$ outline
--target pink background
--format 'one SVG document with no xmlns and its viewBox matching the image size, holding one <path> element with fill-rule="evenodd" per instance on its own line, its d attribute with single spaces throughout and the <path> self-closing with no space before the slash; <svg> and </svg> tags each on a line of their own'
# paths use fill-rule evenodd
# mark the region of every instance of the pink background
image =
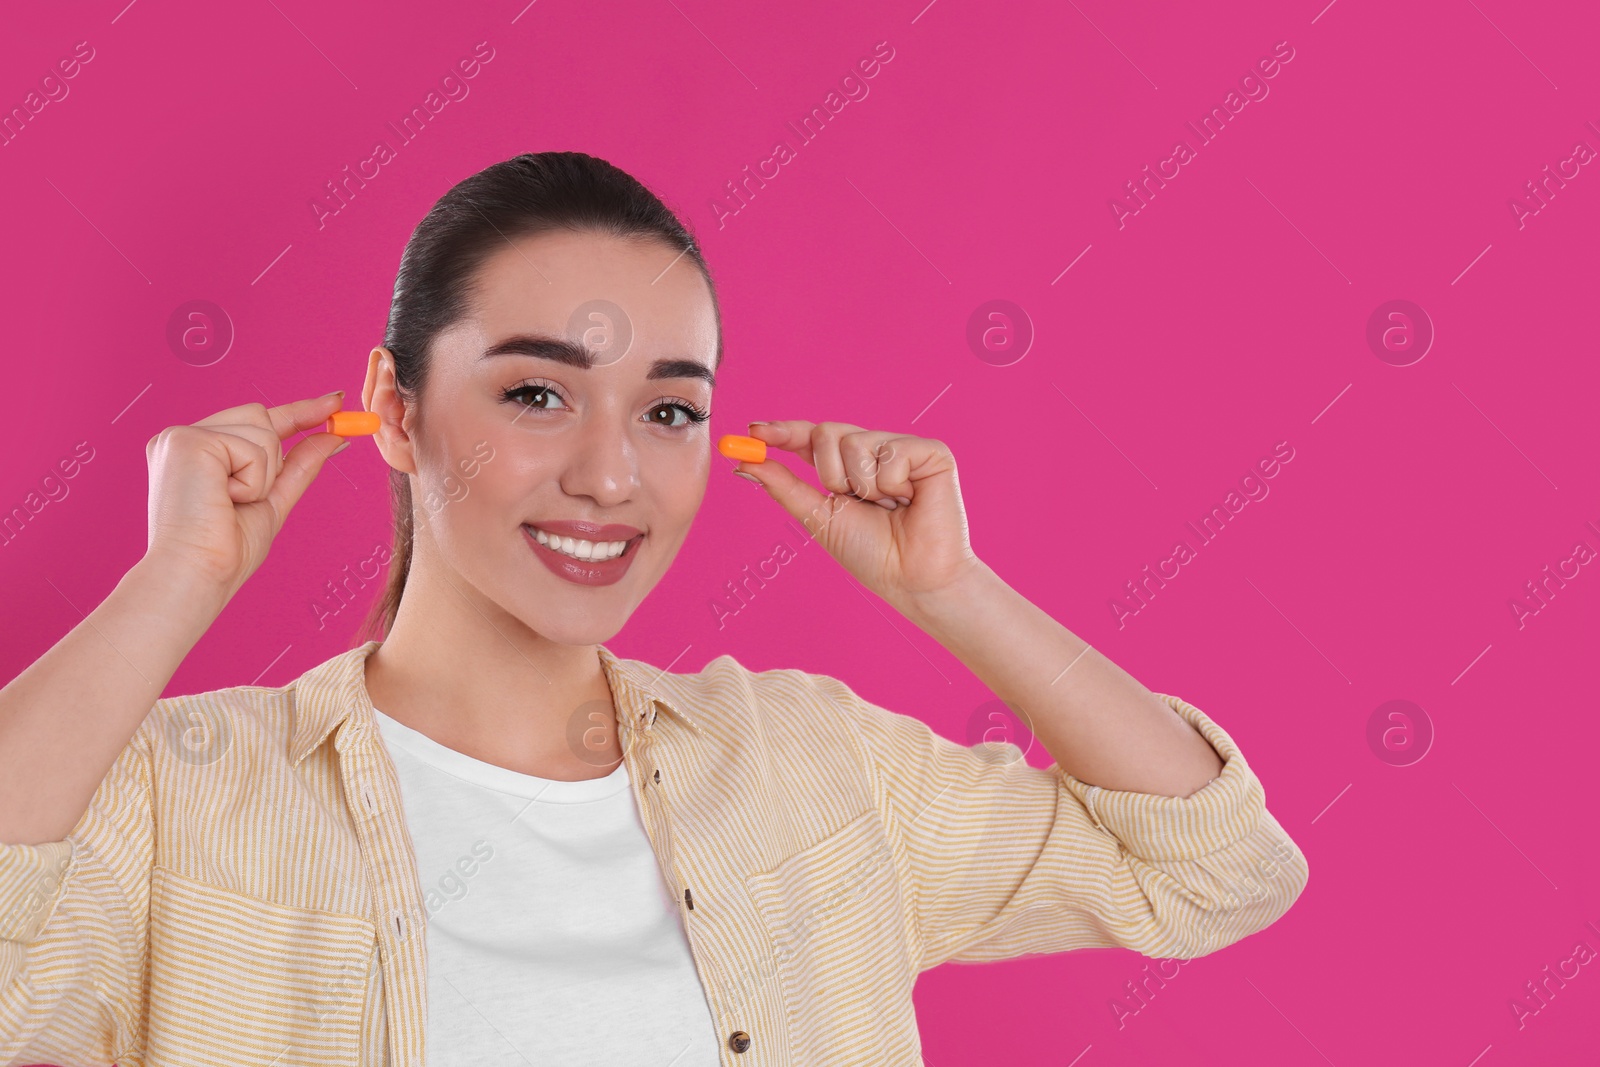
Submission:
<svg viewBox="0 0 1600 1067">
<path fill-rule="evenodd" d="M 1592 1059 L 1600 1027 L 1600 968 L 1585 966 L 1520 1029 L 1509 1002 L 1583 943 L 1600 950 L 1600 855 L 1593 830 L 1594 675 L 1600 568 L 1561 561 L 1600 547 L 1600 478 L 1595 474 L 1595 286 L 1600 167 L 1586 165 L 1521 225 L 1508 202 L 1582 143 L 1600 151 L 1600 93 L 1592 6 L 1507 3 L 1124 5 L 829 2 L 775 7 L 696 0 L 629 4 L 108 3 L 13 6 L 0 39 L 0 108 L 11 109 L 85 39 L 95 56 L 0 154 L 7 246 L 0 298 L 8 328 L 1 510 L 39 504 L 49 473 L 83 441 L 94 457 L 0 547 L 5 677 L 14 676 L 101 600 L 145 548 L 145 442 L 161 428 L 232 405 L 359 389 L 367 350 L 380 340 L 399 253 L 416 220 L 457 179 L 524 150 L 581 149 L 618 163 L 652 187 L 696 229 L 721 286 L 727 350 L 712 432 L 737 432 L 752 418 L 834 419 L 940 437 L 956 451 L 976 551 L 1025 594 L 1149 686 L 1193 701 L 1231 732 L 1266 785 L 1269 807 L 1310 857 L 1309 888 L 1271 929 L 1188 965 L 1120 1028 L 1110 1005 L 1146 961 L 1121 948 L 934 970 L 916 988 L 929 1064 L 1550 1064 Z M 956 661 L 810 546 L 719 630 L 711 602 L 795 530 L 773 502 L 720 468 L 678 564 L 611 647 L 686 672 L 727 651 L 753 670 L 788 665 L 843 678 L 864 695 L 962 740 L 988 692 Z M 265 564 L 183 666 L 168 693 L 288 680 L 347 646 L 376 583 L 319 629 L 312 604 L 390 535 L 383 465 L 359 441 L 308 491 Z M 319 229 L 309 204 L 483 40 L 495 51 L 469 88 Z M 1122 626 L 1108 604 L 1142 573 L 1283 440 L 1295 451 L 1257 499 Z M 179 359 L 165 340 L 169 315 L 195 298 L 217 303 L 237 332 L 227 356 L 203 368 Z M 1018 304 L 1037 335 L 1025 357 L 1005 367 L 980 359 L 965 339 L 974 309 L 995 298 Z M 1391 366 L 1365 340 L 1373 310 L 1395 298 L 1421 306 L 1437 336 L 1420 362 Z M 1396 767 L 1367 742 L 1374 709 L 1395 698 L 1419 705 L 1435 736 L 1423 759 Z M 811 144 L 785 126 L 817 104 L 882 40 L 895 54 Z M 1283 40 L 1295 56 L 1203 147 L 1190 128 Z M 1196 156 L 1120 228 L 1108 201 L 1184 138 Z M 798 155 L 720 227 L 714 201 L 782 138 Z M 1579 572 L 1520 624 L 1510 604 L 1547 566 Z"/>
</svg>

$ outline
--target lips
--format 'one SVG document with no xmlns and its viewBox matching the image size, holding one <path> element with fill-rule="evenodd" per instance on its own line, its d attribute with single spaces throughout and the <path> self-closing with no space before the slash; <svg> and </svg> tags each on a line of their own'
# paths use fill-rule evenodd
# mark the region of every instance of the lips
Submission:
<svg viewBox="0 0 1600 1067">
<path fill-rule="evenodd" d="M 643 532 L 634 527 L 623 524 L 599 524 L 578 520 L 550 520 L 534 522 L 526 524 L 555 535 L 596 542 L 622 541 L 631 539 Z"/>
<path fill-rule="evenodd" d="M 599 586 L 613 584 L 625 574 L 631 565 L 643 533 L 636 528 L 623 524 L 598 524 L 574 520 L 554 520 L 535 524 L 524 524 L 521 528 L 527 542 L 538 559 L 557 576 L 579 585 Z M 600 554 L 602 558 L 585 558 L 568 554 L 575 547 Z M 605 559 L 615 542 L 625 542 L 620 553 Z M 586 549 L 572 545 L 568 539 L 590 542 L 596 548 Z"/>
</svg>

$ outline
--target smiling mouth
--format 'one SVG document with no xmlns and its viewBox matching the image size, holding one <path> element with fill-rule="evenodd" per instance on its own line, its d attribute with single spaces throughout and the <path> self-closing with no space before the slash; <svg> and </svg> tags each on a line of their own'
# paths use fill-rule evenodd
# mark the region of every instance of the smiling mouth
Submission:
<svg viewBox="0 0 1600 1067">
<path fill-rule="evenodd" d="M 628 553 L 643 537 L 642 533 L 626 540 L 597 542 L 551 534 L 534 525 L 524 523 L 524 528 L 530 531 L 531 535 L 538 543 L 551 550 L 581 563 L 601 563 L 616 559 Z"/>
</svg>

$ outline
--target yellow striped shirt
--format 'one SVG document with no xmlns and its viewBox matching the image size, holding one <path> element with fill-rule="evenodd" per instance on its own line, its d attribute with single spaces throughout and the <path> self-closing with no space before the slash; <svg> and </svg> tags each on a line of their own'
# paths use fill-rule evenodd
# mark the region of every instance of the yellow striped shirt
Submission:
<svg viewBox="0 0 1600 1067">
<path fill-rule="evenodd" d="M 676 898 L 728 1065 L 921 1065 L 912 989 L 917 974 L 946 961 L 981 961 L 1119 945 L 1154 958 L 1195 958 L 1265 928 L 1288 909 L 1307 883 L 1307 860 L 1264 805 L 1264 788 L 1226 732 L 1188 702 L 1161 695 L 1225 760 L 1220 775 L 1188 798 L 1113 790 L 944 738 L 918 719 L 870 704 L 837 679 L 791 669 L 751 672 L 724 654 L 696 674 L 668 674 L 599 646 L 635 799 L 666 884 Z M 395 769 L 378 735 L 363 669 L 372 641 L 328 659 L 285 687 L 243 686 L 159 700 L 64 841 L 0 847 L 0 1064 L 238 1067 L 425 1067 L 425 909 Z"/>
</svg>

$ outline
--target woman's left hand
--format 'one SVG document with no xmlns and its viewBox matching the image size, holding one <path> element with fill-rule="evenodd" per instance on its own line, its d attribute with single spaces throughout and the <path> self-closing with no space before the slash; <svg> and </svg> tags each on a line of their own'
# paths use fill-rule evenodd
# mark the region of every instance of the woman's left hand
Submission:
<svg viewBox="0 0 1600 1067">
<path fill-rule="evenodd" d="M 954 458 L 944 442 L 888 431 L 875 431 L 844 423 L 790 420 L 751 425 L 748 433 L 770 446 L 765 463 L 740 462 L 736 469 L 756 479 L 840 563 L 865 586 L 899 609 L 924 596 L 950 589 L 980 565 L 971 548 Z M 769 454 L 774 449 L 792 452 L 811 465 L 830 494 L 821 493 Z"/>
</svg>

